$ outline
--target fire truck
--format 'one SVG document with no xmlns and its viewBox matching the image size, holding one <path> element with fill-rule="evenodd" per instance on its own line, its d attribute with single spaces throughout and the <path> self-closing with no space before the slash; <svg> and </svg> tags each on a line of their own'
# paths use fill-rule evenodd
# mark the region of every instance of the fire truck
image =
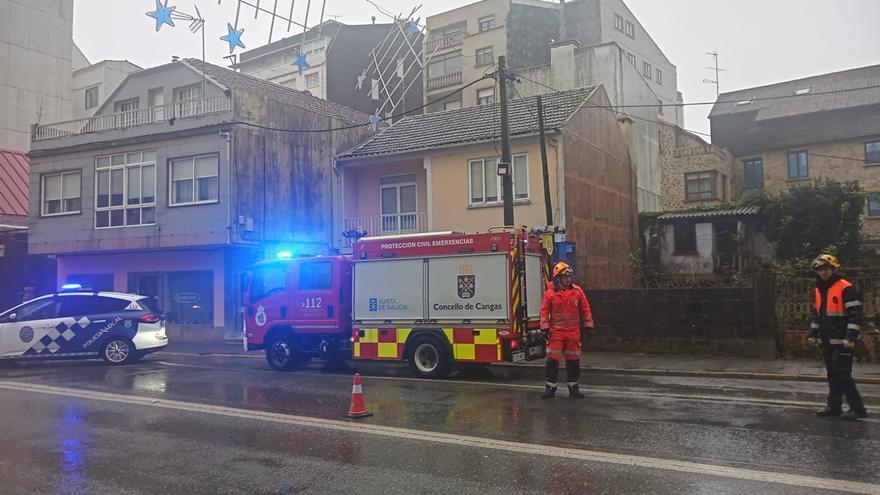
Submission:
<svg viewBox="0 0 880 495">
<path fill-rule="evenodd" d="M 255 264 L 245 301 L 245 345 L 248 351 L 264 350 L 269 365 L 276 370 L 292 370 L 297 364 L 317 357 L 337 362 L 347 360 L 407 361 L 412 369 L 423 378 L 446 377 L 457 364 L 511 362 L 539 359 L 545 356 L 545 342 L 539 326 L 541 300 L 547 283 L 547 264 L 541 241 L 538 236 L 514 229 L 499 229 L 485 233 L 465 234 L 451 232 L 365 238 L 354 243 L 351 255 L 276 259 Z"/>
</svg>

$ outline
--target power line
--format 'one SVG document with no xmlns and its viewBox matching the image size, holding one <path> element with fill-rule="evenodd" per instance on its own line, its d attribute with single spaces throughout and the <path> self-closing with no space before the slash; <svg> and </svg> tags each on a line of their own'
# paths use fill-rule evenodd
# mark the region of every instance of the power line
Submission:
<svg viewBox="0 0 880 495">
<path fill-rule="evenodd" d="M 354 124 L 332 128 L 316 129 L 291 129 L 279 128 L 241 121 L 234 121 L 229 124 L 239 125 L 272 131 L 294 133 L 323 133 L 349 130 L 372 125 L 371 122 L 367 122 L 358 124 Z M 485 76 L 471 82 L 440 98 L 431 101 L 418 107 L 386 117 L 383 121 L 404 116 L 422 110 L 431 105 L 463 91 L 468 88 L 484 80 L 494 78 L 489 76 Z"/>
<path fill-rule="evenodd" d="M 737 103 L 744 101 L 750 102 L 777 100 L 793 98 L 807 98 L 814 96 L 837 94 L 874 89 L 880 89 L 880 85 L 873 85 L 864 87 L 818 92 L 813 92 L 800 95 L 786 95 L 762 97 L 724 101 L 679 103 L 663 103 L 664 107 L 704 106 L 720 104 Z M 620 105 L 606 107 L 611 109 L 622 108 L 651 108 L 660 106 L 659 102 L 658 104 L 652 104 Z M 560 91 L 545 84 L 530 79 L 520 74 L 515 74 L 516 77 L 523 79 L 537 85 L 553 91 Z"/>
</svg>

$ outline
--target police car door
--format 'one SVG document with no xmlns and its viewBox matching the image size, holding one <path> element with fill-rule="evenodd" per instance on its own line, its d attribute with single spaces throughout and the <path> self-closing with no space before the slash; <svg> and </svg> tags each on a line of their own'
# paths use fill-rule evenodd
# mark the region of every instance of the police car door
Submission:
<svg viewBox="0 0 880 495">
<path fill-rule="evenodd" d="M 0 331 L 0 343 L 2 343 L 2 355 L 6 357 L 18 356 L 26 353 L 31 354 L 52 354 L 59 349 L 52 339 L 47 337 L 57 324 L 58 301 L 53 297 L 39 299 L 28 303 L 5 316 Z"/>
</svg>

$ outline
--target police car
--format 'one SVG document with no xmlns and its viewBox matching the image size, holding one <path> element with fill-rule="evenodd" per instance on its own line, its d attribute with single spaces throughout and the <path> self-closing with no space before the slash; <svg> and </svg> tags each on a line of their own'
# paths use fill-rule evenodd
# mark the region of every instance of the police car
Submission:
<svg viewBox="0 0 880 495">
<path fill-rule="evenodd" d="M 0 360 L 19 360 L 100 357 L 110 365 L 119 365 L 133 362 L 167 345 L 168 341 L 165 331 L 165 321 L 152 299 L 141 295 L 86 290 L 76 284 L 65 284 L 59 293 L 42 296 L 0 313 Z"/>
</svg>

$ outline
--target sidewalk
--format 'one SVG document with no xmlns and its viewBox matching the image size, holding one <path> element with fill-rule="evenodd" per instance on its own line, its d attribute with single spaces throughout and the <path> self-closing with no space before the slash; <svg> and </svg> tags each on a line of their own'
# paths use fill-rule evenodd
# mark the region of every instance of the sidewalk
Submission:
<svg viewBox="0 0 880 495">
<path fill-rule="evenodd" d="M 588 351 L 584 355 L 582 362 L 584 371 L 617 374 L 683 376 L 726 378 L 741 378 L 783 380 L 825 381 L 825 367 L 821 360 L 793 360 L 775 359 L 771 360 L 735 357 L 643 354 L 593 353 Z M 262 352 L 245 353 L 240 342 L 222 344 L 204 344 L 172 343 L 159 353 L 192 354 L 264 359 Z M 861 383 L 880 384 L 880 363 L 855 363 L 853 376 Z M 543 362 L 507 363 L 498 366 L 514 366 L 543 367 Z"/>
</svg>

